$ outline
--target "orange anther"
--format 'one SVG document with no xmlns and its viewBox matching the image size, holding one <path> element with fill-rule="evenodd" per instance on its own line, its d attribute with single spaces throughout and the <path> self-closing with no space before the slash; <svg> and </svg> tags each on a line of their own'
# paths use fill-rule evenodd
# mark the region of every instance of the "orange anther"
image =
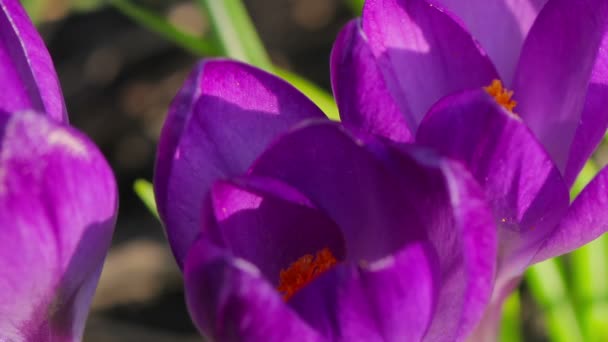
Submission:
<svg viewBox="0 0 608 342">
<path fill-rule="evenodd" d="M 494 79 L 490 85 L 483 89 L 490 95 L 495 98 L 496 102 L 503 107 L 509 111 L 512 112 L 517 103 L 517 102 L 511 99 L 513 95 L 513 91 L 511 91 L 503 87 L 502 83 L 499 79 Z"/>
<path fill-rule="evenodd" d="M 336 259 L 328 248 L 325 248 L 317 252 L 315 256 L 308 254 L 301 257 L 290 265 L 287 269 L 281 270 L 278 290 L 282 293 L 285 300 L 289 300 L 293 295 L 323 273 L 332 268 L 337 263 Z"/>
</svg>

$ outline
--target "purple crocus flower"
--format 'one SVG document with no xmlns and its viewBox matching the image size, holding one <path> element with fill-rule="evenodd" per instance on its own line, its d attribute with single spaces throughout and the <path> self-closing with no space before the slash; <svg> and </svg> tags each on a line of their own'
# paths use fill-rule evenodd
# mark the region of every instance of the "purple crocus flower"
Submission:
<svg viewBox="0 0 608 342">
<path fill-rule="evenodd" d="M 185 275 L 187 302 L 193 320 L 202 333 L 217 340 L 261 341 L 386 341 L 461 341 L 472 331 L 486 308 L 493 286 L 496 251 L 496 228 L 490 208 L 479 185 L 461 165 L 416 146 L 399 145 L 370 138 L 361 141 L 337 123 L 329 121 L 315 105 L 287 83 L 261 70 L 234 61 L 208 60 L 198 65 L 174 100 L 161 135 L 155 177 L 155 190 L 158 207 L 174 254 Z"/>
<path fill-rule="evenodd" d="M 81 339 L 89 307 L 111 239 L 117 207 L 117 193 L 114 177 L 104 158 L 93 143 L 66 123 L 67 118 L 63 99 L 51 60 L 41 39 L 17 0 L 0 0 L 0 67 L 2 91 L 0 97 L 0 341 L 77 341 Z"/>
<path fill-rule="evenodd" d="M 348 24 L 336 41 L 332 56 L 332 83 L 344 125 L 360 135 L 381 136 L 393 142 L 416 142 L 433 147 L 444 155 L 464 163 L 482 186 L 492 205 L 499 232 L 496 286 L 492 305 L 487 314 L 488 323 L 479 327 L 486 340 L 492 339 L 502 300 L 517 283 L 528 265 L 575 249 L 599 236 L 608 229 L 608 170 L 604 168 L 573 202 L 569 203 L 568 191 L 584 164 L 601 140 L 608 124 L 608 0 L 498 0 L 494 1 L 470 0 L 367 0 L 362 17 Z"/>
</svg>

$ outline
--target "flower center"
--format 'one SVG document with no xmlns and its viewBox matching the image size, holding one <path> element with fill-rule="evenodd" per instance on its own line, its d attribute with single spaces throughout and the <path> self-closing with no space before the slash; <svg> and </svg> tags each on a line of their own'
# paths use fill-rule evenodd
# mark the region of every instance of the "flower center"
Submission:
<svg viewBox="0 0 608 342">
<path fill-rule="evenodd" d="M 301 257 L 291 264 L 287 269 L 281 270 L 278 291 L 282 293 L 285 301 L 289 300 L 295 293 L 307 285 L 319 276 L 330 269 L 337 264 L 337 260 L 328 248 L 325 248 L 317 252 L 315 256 L 308 254 Z"/>
<path fill-rule="evenodd" d="M 517 102 L 511 99 L 512 95 L 513 95 L 513 91 L 504 88 L 501 81 L 495 78 L 490 85 L 483 89 L 490 95 L 495 98 L 496 102 L 504 108 L 511 112 L 513 112 L 514 107 L 516 106 Z"/>
</svg>

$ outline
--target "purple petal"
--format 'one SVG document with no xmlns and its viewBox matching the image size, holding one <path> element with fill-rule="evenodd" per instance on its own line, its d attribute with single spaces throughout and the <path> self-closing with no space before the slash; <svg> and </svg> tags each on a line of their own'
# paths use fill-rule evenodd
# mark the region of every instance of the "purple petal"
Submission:
<svg viewBox="0 0 608 342">
<path fill-rule="evenodd" d="M 331 58 L 331 65 L 332 87 L 340 112 L 341 121 L 350 131 L 365 135 L 374 135 L 383 136 L 398 142 L 407 142 L 412 140 L 412 135 L 407 125 L 405 118 L 388 89 L 378 65 L 359 26 L 360 22 L 354 19 L 342 30 L 333 46 Z"/>
<path fill-rule="evenodd" d="M 464 23 L 473 36 L 479 41 L 492 60 L 505 84 L 510 86 L 524 40 L 538 14 L 548 0 L 495 0 L 491 1 L 483 0 L 437 0 L 441 5 L 458 16 Z"/>
<path fill-rule="evenodd" d="M 485 312 L 481 321 L 477 325 L 473 332 L 468 336 L 467 341 L 494 341 L 498 339 L 498 335 L 500 331 L 500 327 L 503 311 L 504 302 L 513 292 L 520 285 L 523 274 L 512 278 L 506 278 L 500 282 L 500 280 L 495 283 L 494 289 L 490 303 L 486 308 Z"/>
<path fill-rule="evenodd" d="M 272 284 L 278 285 L 280 271 L 287 268 L 294 262 L 306 254 L 312 255 L 325 248 L 329 248 L 335 257 L 340 260 L 344 259 L 345 249 L 342 234 L 336 224 L 315 208 L 311 207 L 310 203 L 293 189 L 277 181 L 249 177 L 235 181 L 219 181 L 214 184 L 212 191 L 212 200 L 218 225 L 225 247 L 233 252 L 235 256 L 253 263 Z"/>
<path fill-rule="evenodd" d="M 366 2 L 363 12 L 362 25 L 372 51 L 383 74 L 387 86 L 404 115 L 411 131 L 415 132 L 420 122 L 432 104 L 445 95 L 465 89 L 480 87 L 488 84 L 498 76 L 493 64 L 467 31 L 448 14 L 425 0 L 371 0 Z"/>
<path fill-rule="evenodd" d="M 260 273 L 256 267 L 244 260 L 228 255 L 201 238 L 192 246 L 185 263 L 185 274 L 186 300 L 191 316 L 201 333 L 218 341 L 274 342 L 295 340 L 302 341 L 321 341 L 319 334 L 301 320 L 297 314 L 285 304 L 281 295 Z"/>
<path fill-rule="evenodd" d="M 496 229 L 477 184 L 456 166 L 442 162 L 427 151 L 413 148 L 398 152 L 394 148 L 373 144 L 364 147 L 361 142 L 355 140 L 335 123 L 311 123 L 280 138 L 257 160 L 251 170 L 251 174 L 275 177 L 295 187 L 341 227 L 346 243 L 346 261 L 358 263 L 362 260 L 372 262 L 397 252 L 410 242 L 429 239 L 438 254 L 441 271 L 442 285 L 438 307 L 441 311 L 434 334 L 446 336 L 447 340 L 466 334 L 480 317 L 491 292 L 496 253 L 495 239 Z M 459 222 L 466 222 L 467 226 L 462 226 Z"/>
<path fill-rule="evenodd" d="M 0 124 L 0 241 L 0 340 L 18 341 L 77 340 L 81 338 L 90 304 L 112 236 L 117 208 L 117 190 L 113 175 L 104 158 L 94 145 L 81 134 L 40 114 L 22 112 L 11 115 L 0 115 Z"/>
<path fill-rule="evenodd" d="M 482 317 L 492 294 L 496 266 L 495 262 L 498 250 L 496 228 L 491 211 L 478 184 L 458 163 L 446 162 L 442 167 L 449 190 L 452 217 L 451 221 L 441 222 L 433 229 L 430 238 L 439 254 L 438 256 L 441 263 L 441 290 L 433 322 L 424 341 L 462 341 L 467 337 Z"/>
<path fill-rule="evenodd" d="M 409 244 L 396 254 L 366 265 L 356 266 L 352 264 L 342 264 L 322 275 L 312 283 L 294 295 L 289 303 L 305 321 L 322 333 L 327 341 L 421 341 L 432 319 L 438 287 L 439 275 L 438 268 L 432 247 L 422 242 Z"/>
<path fill-rule="evenodd" d="M 12 112 L 29 109 L 48 114 L 52 118 L 61 122 L 67 122 L 68 119 L 63 97 L 58 79 L 51 59 L 43 41 L 25 12 L 18 0 L 3 0 L 0 4 L 0 75 L 3 75 L 0 79 L 0 110 L 6 112 Z"/>
<path fill-rule="evenodd" d="M 275 136 L 304 119 L 311 118 L 325 118 L 324 114 L 310 101 L 294 88 L 278 78 L 256 68 L 237 62 L 225 60 L 208 60 L 198 65 L 172 103 L 160 140 L 156 164 L 155 191 L 159 212 L 166 228 L 168 237 L 179 265 L 201 227 L 201 208 L 205 205 L 203 201 L 215 180 L 241 174 Z"/>
<path fill-rule="evenodd" d="M 417 195 L 422 192 L 406 191 L 400 187 L 399 177 L 416 176 L 419 181 L 427 170 L 420 167 L 404 170 L 405 174 L 393 173 L 368 151 L 357 143 L 338 123 L 315 122 L 299 128 L 283 136 L 261 155 L 249 172 L 253 175 L 274 178 L 293 186 L 305 196 L 317 207 L 324 212 L 342 229 L 346 243 L 347 259 L 356 262 L 363 260 L 376 260 L 398 250 L 408 241 L 424 238 L 425 233 L 417 229 L 422 221 L 429 220 L 421 213 L 415 212 L 411 213 L 406 209 L 415 208 L 419 203 Z M 433 189 L 434 178 L 419 186 L 424 189 Z"/>
<path fill-rule="evenodd" d="M 573 184 L 576 178 L 586 162 L 590 157 L 603 138 L 608 125 L 608 36 L 605 34 L 593 69 L 589 86 L 587 92 L 584 106 L 580 121 L 570 148 L 568 159 L 564 175 L 566 181 L 569 185 Z"/>
<path fill-rule="evenodd" d="M 539 250 L 533 262 L 538 262 L 567 253 L 588 243 L 605 233 L 608 229 L 608 166 L 599 172 L 591 183 L 587 185 L 584 189 L 574 201 L 560 224 L 546 240 Z"/>
<path fill-rule="evenodd" d="M 492 205 L 499 228 L 500 243 L 499 272 L 504 273 L 507 268 L 515 269 L 515 273 L 521 272 L 528 263 L 538 247 L 559 221 L 567 209 L 569 201 L 567 188 L 553 162 L 521 120 L 498 105 L 493 98 L 480 89 L 450 96 L 437 103 L 431 110 L 421 125 L 417 138 L 418 142 L 435 148 L 444 155 L 464 163 L 484 189 L 488 198 Z"/>
<path fill-rule="evenodd" d="M 582 166 L 600 140 L 608 123 L 608 102 L 606 86 L 606 56 L 608 52 L 601 50 L 608 25 L 608 2 L 601 0 L 584 0 L 578 1 L 554 0 L 547 3 L 538 16 L 524 44 L 515 77 L 513 87 L 518 105 L 516 110 L 546 148 L 560 170 L 564 174 L 569 167 L 575 167 L 567 173 L 567 183 L 571 184 Z"/>
</svg>

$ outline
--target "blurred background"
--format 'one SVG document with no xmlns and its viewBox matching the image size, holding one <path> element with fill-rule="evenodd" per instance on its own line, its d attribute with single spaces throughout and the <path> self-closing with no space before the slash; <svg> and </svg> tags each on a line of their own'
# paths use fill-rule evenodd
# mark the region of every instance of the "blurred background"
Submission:
<svg viewBox="0 0 608 342">
<path fill-rule="evenodd" d="M 214 24 L 200 4 L 211 1 L 193 0 L 22 0 L 47 43 L 61 82 L 72 124 L 87 133 L 101 148 L 115 171 L 121 194 L 118 220 L 112 248 L 106 261 L 85 333 L 85 341 L 200 341 L 185 308 L 181 277 L 164 237 L 160 224 L 134 192 L 134 182 L 138 179 L 152 180 L 156 144 L 169 104 L 197 59 L 206 54 L 223 54 L 204 44 Z M 510 298 L 507 304 L 501 337 L 502 341 L 608 341 L 608 238 L 604 237 L 572 257 L 555 260 L 532 269 L 518 293 Z M 328 97 L 318 90 L 329 91 L 329 53 L 337 33 L 346 22 L 360 13 L 362 0 L 244 0 L 244 7 L 260 37 L 272 64 L 290 72 L 290 80 L 310 90 L 326 113 L 335 112 Z M 579 188 L 608 160 L 608 150 L 604 143 L 583 175 Z M 139 189 L 145 199 L 148 188 L 144 182 Z M 308 84 L 293 74 L 313 82 Z"/>
</svg>

